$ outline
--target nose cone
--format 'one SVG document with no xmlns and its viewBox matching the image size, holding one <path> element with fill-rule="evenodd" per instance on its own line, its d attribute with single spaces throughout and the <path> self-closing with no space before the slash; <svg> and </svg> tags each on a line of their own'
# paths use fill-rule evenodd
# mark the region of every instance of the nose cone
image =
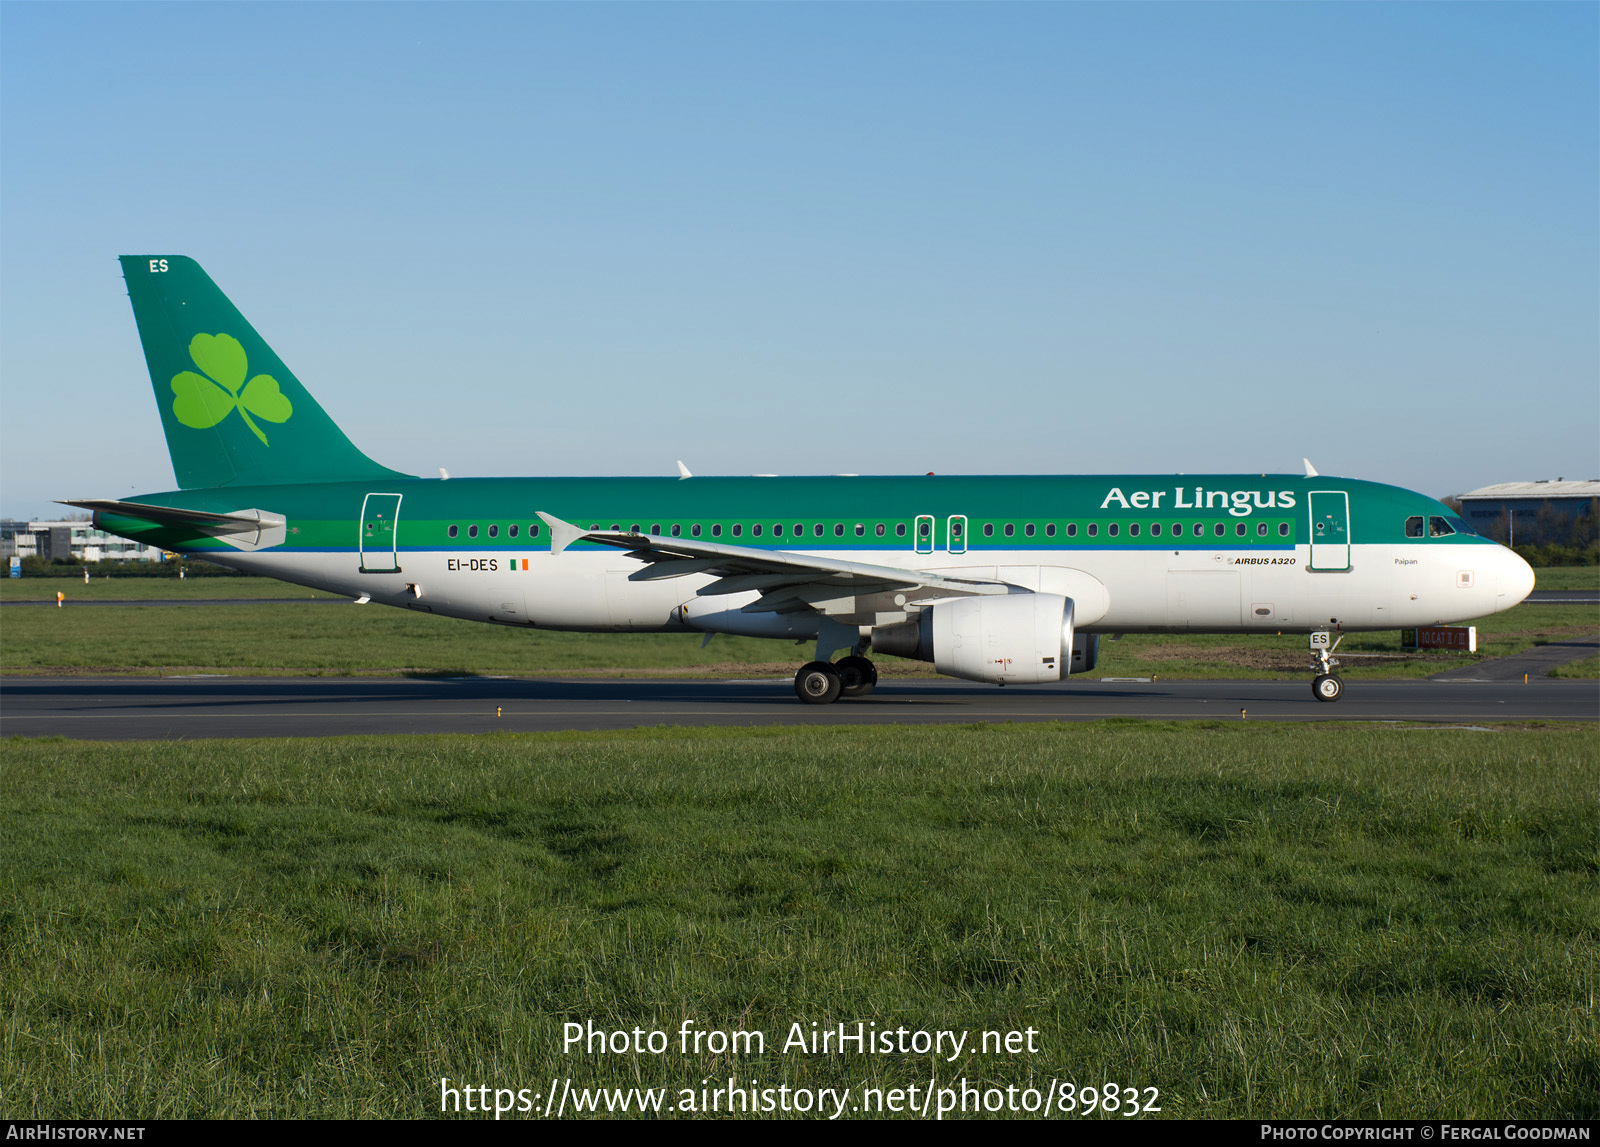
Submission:
<svg viewBox="0 0 1600 1147">
<path fill-rule="evenodd" d="M 1502 549 L 1499 576 L 1499 594 L 1502 599 L 1501 608 L 1508 608 L 1526 599 L 1535 586 L 1535 575 L 1531 566 L 1521 557 L 1509 549 Z"/>
</svg>

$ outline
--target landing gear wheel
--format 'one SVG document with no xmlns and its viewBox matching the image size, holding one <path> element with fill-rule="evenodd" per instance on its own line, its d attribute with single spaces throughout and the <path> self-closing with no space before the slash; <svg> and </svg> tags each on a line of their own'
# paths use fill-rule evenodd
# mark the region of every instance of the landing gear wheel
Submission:
<svg viewBox="0 0 1600 1147">
<path fill-rule="evenodd" d="M 827 704 L 836 701 L 841 696 L 842 684 L 840 675 L 833 665 L 825 662 L 813 662 L 805 665 L 797 673 L 795 679 L 795 691 L 800 700 L 809 704 Z"/>
<path fill-rule="evenodd" d="M 1338 701 L 1342 693 L 1342 682 L 1338 677 L 1331 674 L 1320 674 L 1312 681 L 1312 692 L 1317 701 L 1328 702 Z"/>
<path fill-rule="evenodd" d="M 840 678 L 842 696 L 851 698 L 865 696 L 875 688 L 878 678 L 877 670 L 868 658 L 851 655 L 841 659 L 833 665 Z"/>
</svg>

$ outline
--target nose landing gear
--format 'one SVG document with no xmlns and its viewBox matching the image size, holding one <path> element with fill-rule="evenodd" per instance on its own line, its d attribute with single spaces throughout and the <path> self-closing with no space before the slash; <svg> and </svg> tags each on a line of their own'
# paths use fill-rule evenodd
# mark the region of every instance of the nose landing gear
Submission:
<svg viewBox="0 0 1600 1147">
<path fill-rule="evenodd" d="M 1329 631 L 1323 630 L 1310 633 L 1311 667 L 1316 675 L 1312 683 L 1312 692 L 1315 699 L 1321 702 L 1335 702 L 1342 696 L 1342 682 L 1332 671 L 1341 663 L 1330 655 L 1342 640 L 1343 634 L 1330 642 Z"/>
</svg>

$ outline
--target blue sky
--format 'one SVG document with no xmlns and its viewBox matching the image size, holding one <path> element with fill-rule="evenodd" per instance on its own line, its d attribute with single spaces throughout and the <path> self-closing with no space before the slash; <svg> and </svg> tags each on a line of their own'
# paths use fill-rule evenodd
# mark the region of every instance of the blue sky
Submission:
<svg viewBox="0 0 1600 1147">
<path fill-rule="evenodd" d="M 52 498 L 155 492 L 174 483 L 115 256 L 187 253 L 200 261 L 360 447 L 388 466 L 436 474 L 671 474 L 679 457 L 698 473 L 1295 471 L 1306 454 L 1323 470 L 1446 494 L 1508 479 L 1600 477 L 1600 8 L 1592 4 L 520 5 L 4 4 L 0 13 L 0 515 L 48 515 Z"/>
</svg>

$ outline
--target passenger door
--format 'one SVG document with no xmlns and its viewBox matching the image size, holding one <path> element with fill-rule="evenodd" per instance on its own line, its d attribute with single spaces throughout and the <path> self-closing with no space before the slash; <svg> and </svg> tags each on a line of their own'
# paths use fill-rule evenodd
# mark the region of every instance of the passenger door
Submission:
<svg viewBox="0 0 1600 1147">
<path fill-rule="evenodd" d="M 359 530 L 358 549 L 360 557 L 359 571 L 363 573 L 394 573 L 401 572 L 397 556 L 397 530 L 398 512 L 402 494 L 369 493 L 364 499 Z"/>
<path fill-rule="evenodd" d="M 1309 569 L 1318 572 L 1344 572 L 1351 569 L 1350 551 L 1351 546 L 1348 493 L 1340 491 L 1311 491 L 1309 497 L 1311 527 Z"/>
</svg>

